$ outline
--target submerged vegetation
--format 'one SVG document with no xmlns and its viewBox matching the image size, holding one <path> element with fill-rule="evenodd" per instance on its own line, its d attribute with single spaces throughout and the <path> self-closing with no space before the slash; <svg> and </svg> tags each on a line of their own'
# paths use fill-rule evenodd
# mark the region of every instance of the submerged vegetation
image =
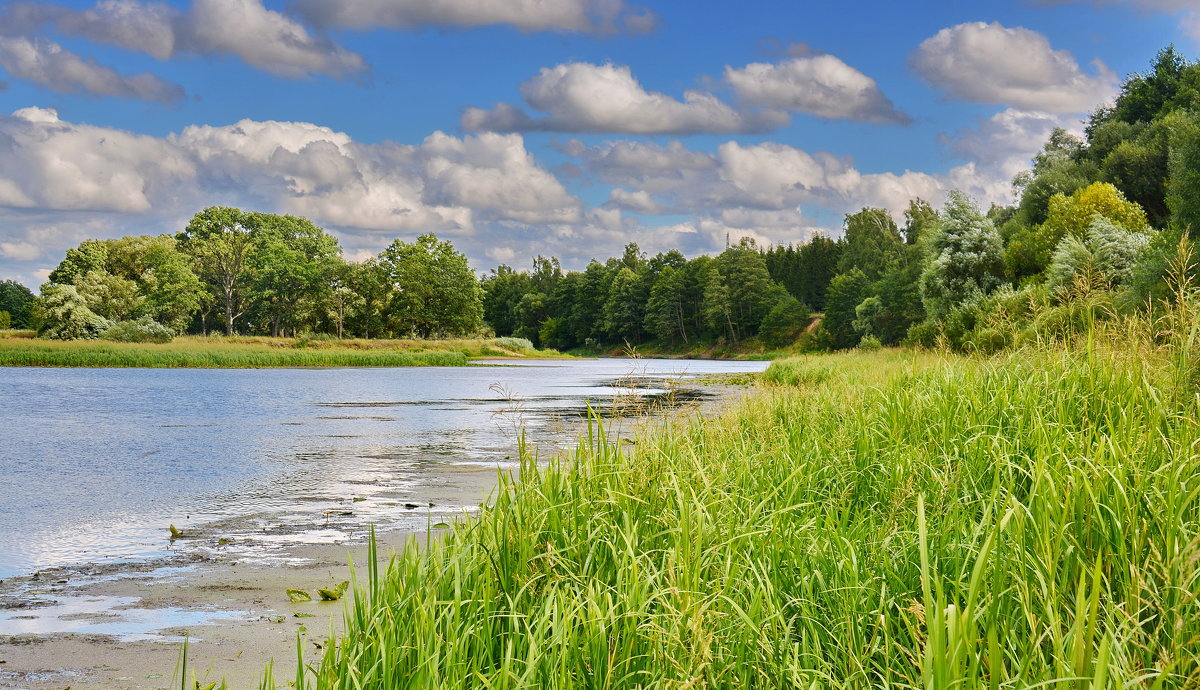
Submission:
<svg viewBox="0 0 1200 690">
<path fill-rule="evenodd" d="M 552 352 L 534 350 L 528 342 L 513 338 L 421 340 L 338 340 L 329 338 L 209 337 L 188 336 L 175 339 L 168 343 L 134 343 L 105 340 L 66 341 L 4 336 L 0 333 L 0 366 L 195 368 L 335 367 L 461 366 L 471 359 L 504 357 L 557 356 Z"/>
</svg>

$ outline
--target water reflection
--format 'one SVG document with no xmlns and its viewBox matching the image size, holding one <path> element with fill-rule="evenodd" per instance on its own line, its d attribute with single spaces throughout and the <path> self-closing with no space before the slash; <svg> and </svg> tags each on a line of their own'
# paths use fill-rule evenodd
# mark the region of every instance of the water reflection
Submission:
<svg viewBox="0 0 1200 690">
<path fill-rule="evenodd" d="M 0 469 L 7 487 L 0 499 L 0 579 L 57 565 L 138 560 L 188 549 L 232 549 L 288 541 L 335 540 L 359 535 L 367 524 L 418 528 L 476 508 L 500 469 L 513 469 L 516 432 L 523 428 L 531 441 L 544 445 L 567 441 L 590 405 L 603 414 L 620 414 L 626 405 L 681 405 L 701 394 L 687 385 L 688 378 L 713 373 L 763 370 L 764 363 L 663 360 L 586 360 L 485 367 L 392 369 L 264 370 L 0 369 L 0 418 L 14 433 L 0 449 Z M 173 544 L 166 539 L 171 523 L 186 535 Z"/>
</svg>

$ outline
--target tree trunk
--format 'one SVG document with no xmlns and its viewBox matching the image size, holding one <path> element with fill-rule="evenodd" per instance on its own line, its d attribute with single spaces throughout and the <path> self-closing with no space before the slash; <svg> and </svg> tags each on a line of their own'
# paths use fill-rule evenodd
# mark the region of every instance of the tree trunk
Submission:
<svg viewBox="0 0 1200 690">
<path fill-rule="evenodd" d="M 684 317 L 681 303 L 677 303 L 677 311 L 679 318 L 679 329 L 684 341 L 685 345 L 689 344 L 688 338 L 686 332 L 685 320 Z"/>
</svg>

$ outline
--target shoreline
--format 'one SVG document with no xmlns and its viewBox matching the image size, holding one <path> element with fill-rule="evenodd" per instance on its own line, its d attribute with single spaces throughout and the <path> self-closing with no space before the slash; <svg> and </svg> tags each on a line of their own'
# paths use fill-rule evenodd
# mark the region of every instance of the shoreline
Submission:
<svg viewBox="0 0 1200 690">
<path fill-rule="evenodd" d="M 173 559 L 145 564 L 113 564 L 100 577 L 85 575 L 89 568 L 67 567 L 40 571 L 44 586 L 33 589 L 60 601 L 61 621 L 104 630 L 106 625 L 123 626 L 134 634 L 119 635 L 103 632 L 28 633 L 0 637 L 0 687 L 42 689 L 70 687 L 152 689 L 178 687 L 171 677 L 177 670 L 184 637 L 188 639 L 188 670 L 203 685 L 225 678 L 231 688 L 257 687 L 269 662 L 278 670 L 277 678 L 287 678 L 295 671 L 297 634 L 302 639 L 307 662 L 317 658 L 331 630 L 341 631 L 344 601 L 291 603 L 285 591 L 290 588 L 305 589 L 316 599 L 316 589 L 351 579 L 350 560 L 364 573 L 368 552 L 365 540 L 333 544 L 292 545 L 265 561 L 244 560 L 232 561 Z M 380 562 L 385 566 L 392 552 L 409 540 L 435 537 L 433 533 L 394 530 L 377 534 Z M 24 606 L 3 596 L 3 612 L 59 613 L 37 602 Z M 27 586 L 32 576 L 5 581 L 5 589 L 22 580 Z"/>
<path fill-rule="evenodd" d="M 0 688 L 129 688 L 144 689 L 173 687 L 171 674 L 177 667 L 184 634 L 189 636 L 188 669 L 202 685 L 225 678 L 231 688 L 257 686 L 269 660 L 273 660 L 278 686 L 295 674 L 297 633 L 301 633 L 306 661 L 311 662 L 319 655 L 331 630 L 341 631 L 343 602 L 292 603 L 285 594 L 288 588 L 306 589 L 316 599 L 316 589 L 351 579 L 348 558 L 365 574 L 367 525 L 360 533 L 337 543 L 284 544 L 227 558 L 199 547 L 150 561 L 62 566 L 0 581 L 0 622 L 28 620 L 25 615 L 64 621 L 85 631 L 0 635 Z M 738 373 L 723 381 L 719 374 L 694 383 L 712 396 L 654 414 L 609 420 L 613 435 L 631 436 L 644 426 L 674 416 L 719 414 L 748 390 Z M 435 538 L 439 530 L 388 529 L 377 533 L 381 565 L 407 540 Z M 497 468 L 479 468 L 456 491 L 471 503 L 481 504 L 495 488 Z M 145 629 L 138 640 L 106 633 L 106 626 Z M 543 450 L 552 454 L 578 432 L 578 428 L 555 443 L 547 443 Z M 456 519 L 473 519 L 476 512 Z"/>
</svg>

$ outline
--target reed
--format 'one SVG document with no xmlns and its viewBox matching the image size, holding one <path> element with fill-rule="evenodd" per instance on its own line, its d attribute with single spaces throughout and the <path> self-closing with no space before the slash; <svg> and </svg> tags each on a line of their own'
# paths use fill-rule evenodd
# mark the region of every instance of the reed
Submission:
<svg viewBox="0 0 1200 690">
<path fill-rule="evenodd" d="M 394 340 L 354 340 L 248 337 L 183 337 L 164 344 L 117 343 L 103 340 L 67 341 L 0 336 L 0 366 L 196 368 L 337 367 L 463 366 L 472 358 L 509 357 L 556 357 L 556 352 L 534 350 L 515 339 Z"/>
<path fill-rule="evenodd" d="M 346 612 L 346 633 L 303 667 L 295 688 L 499 688 L 784 687 L 1005 688 L 1196 687 L 1200 682 L 1200 441 L 1195 385 L 1184 395 L 1169 352 L 1092 347 L 1079 351 L 1026 351 L 990 359 L 890 350 L 776 362 L 759 390 L 721 418 L 667 422 L 628 446 L 611 443 L 595 420 L 572 453 L 542 463 L 523 450 L 519 481 L 503 474 L 490 507 L 427 548 L 410 544 L 381 571 L 373 568 Z"/>
</svg>

